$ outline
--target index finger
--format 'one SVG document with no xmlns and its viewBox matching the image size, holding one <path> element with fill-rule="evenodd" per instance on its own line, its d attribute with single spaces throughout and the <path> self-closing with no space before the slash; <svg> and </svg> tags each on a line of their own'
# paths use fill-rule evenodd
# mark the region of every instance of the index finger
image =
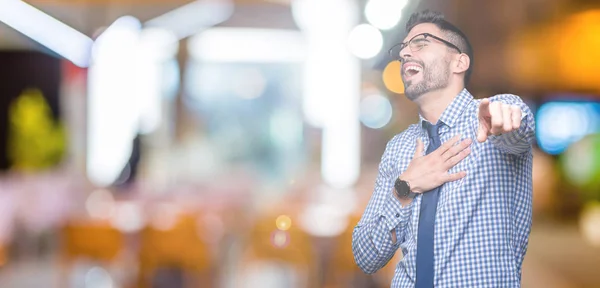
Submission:
<svg viewBox="0 0 600 288">
<path fill-rule="evenodd" d="M 423 152 L 423 147 L 424 145 L 421 139 L 417 138 L 417 144 L 413 158 L 416 158 L 422 156 Z"/>
<path fill-rule="evenodd" d="M 479 105 L 478 114 L 479 112 L 479 117 L 488 116 L 489 116 L 490 112 L 489 109 L 490 103 L 489 99 L 485 98 L 486 99 L 482 99 Z"/>
<path fill-rule="evenodd" d="M 460 139 L 461 135 L 459 134 L 457 135 L 456 135 L 447 141 L 442 144 L 436 151 L 437 152 L 441 155 L 442 154 L 454 146 Z"/>
</svg>

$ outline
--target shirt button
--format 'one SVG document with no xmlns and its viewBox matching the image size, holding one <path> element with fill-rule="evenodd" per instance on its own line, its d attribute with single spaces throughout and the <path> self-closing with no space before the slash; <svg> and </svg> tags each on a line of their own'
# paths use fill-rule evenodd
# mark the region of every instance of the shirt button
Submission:
<svg viewBox="0 0 600 288">
<path fill-rule="evenodd" d="M 396 218 L 400 217 L 400 214 L 398 213 L 397 212 L 395 216 Z"/>
</svg>

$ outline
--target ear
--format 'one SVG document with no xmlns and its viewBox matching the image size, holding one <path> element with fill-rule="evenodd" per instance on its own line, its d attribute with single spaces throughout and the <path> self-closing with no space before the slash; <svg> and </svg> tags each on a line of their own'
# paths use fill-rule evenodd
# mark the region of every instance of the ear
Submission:
<svg viewBox="0 0 600 288">
<path fill-rule="evenodd" d="M 470 58 L 467 54 L 463 53 L 461 53 L 461 54 L 457 56 L 456 63 L 454 67 L 454 72 L 457 73 L 462 73 L 467 71 L 470 66 Z"/>
</svg>

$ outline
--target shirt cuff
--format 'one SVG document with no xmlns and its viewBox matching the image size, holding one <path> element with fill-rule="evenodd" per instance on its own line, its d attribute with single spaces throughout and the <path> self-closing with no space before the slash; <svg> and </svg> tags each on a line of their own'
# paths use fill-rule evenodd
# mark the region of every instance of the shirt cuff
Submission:
<svg viewBox="0 0 600 288">
<path fill-rule="evenodd" d="M 402 230 L 406 227 L 412 206 L 416 199 L 414 199 L 407 205 L 403 207 L 400 201 L 391 193 L 389 193 L 385 205 L 382 209 L 380 215 L 383 216 L 389 232 L 395 229 Z"/>
</svg>

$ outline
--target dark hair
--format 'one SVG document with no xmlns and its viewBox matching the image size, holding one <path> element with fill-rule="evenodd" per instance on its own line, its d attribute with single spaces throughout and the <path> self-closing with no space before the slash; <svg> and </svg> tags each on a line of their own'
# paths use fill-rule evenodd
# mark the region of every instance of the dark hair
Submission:
<svg viewBox="0 0 600 288">
<path fill-rule="evenodd" d="M 416 25 L 426 23 L 431 23 L 437 26 L 447 38 L 446 40 L 454 44 L 464 53 L 468 55 L 470 59 L 470 63 L 469 67 L 465 73 L 464 82 L 465 86 L 469 83 L 472 72 L 473 62 L 474 64 L 473 50 L 469 40 L 463 32 L 445 19 L 443 13 L 427 10 L 413 13 L 406 24 L 406 33 L 409 33 Z"/>
</svg>

